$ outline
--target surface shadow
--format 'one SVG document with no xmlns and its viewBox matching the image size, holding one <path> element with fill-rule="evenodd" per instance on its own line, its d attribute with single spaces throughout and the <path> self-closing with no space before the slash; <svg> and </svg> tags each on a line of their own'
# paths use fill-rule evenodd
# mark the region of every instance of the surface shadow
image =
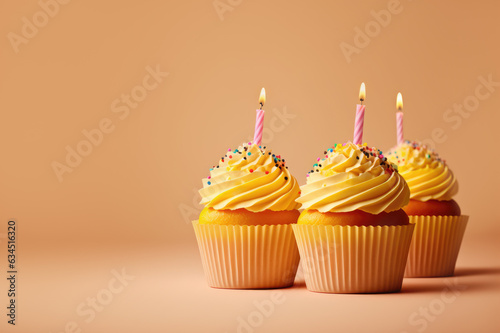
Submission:
<svg viewBox="0 0 500 333">
<path fill-rule="evenodd" d="M 495 277 L 500 274 L 500 267 L 470 267 L 468 268 L 457 268 L 453 276 L 443 277 L 415 278 L 405 278 L 403 282 L 401 293 L 432 293 L 441 291 L 448 286 L 457 284 L 463 287 L 464 292 L 477 291 L 483 291 L 487 290 L 500 289 L 500 281 Z M 474 276 L 493 277 L 493 279 L 481 280 L 482 281 L 466 278 L 470 276 Z"/>
<path fill-rule="evenodd" d="M 462 276 L 486 275 L 500 275 L 500 267 L 474 267 L 466 268 L 468 267 L 464 268 L 456 268 L 455 272 L 455 276 L 459 277 Z"/>
<path fill-rule="evenodd" d="M 400 294 L 423 293 L 433 293 L 440 292 L 447 288 L 448 285 L 443 281 L 446 279 L 454 279 L 469 276 L 492 275 L 490 276 L 500 275 L 500 267 L 463 267 L 461 268 L 456 268 L 455 275 L 445 277 L 411 278 L 404 278 L 401 291 L 394 293 L 396 295 Z M 461 280 L 457 283 L 464 287 L 464 292 L 471 291 L 489 290 L 493 289 L 500 288 L 500 283 L 494 282 L 493 281 L 477 283 L 472 281 Z M 297 278 L 291 288 L 298 289 L 306 289 L 305 279 L 301 278 Z"/>
<path fill-rule="evenodd" d="M 293 288 L 304 289 L 306 288 L 306 284 L 304 279 L 296 279 L 294 283 Z"/>
<path fill-rule="evenodd" d="M 430 281 L 432 279 L 434 283 L 431 284 L 427 283 L 413 283 L 409 284 L 404 282 L 401 290 L 399 294 L 424 293 L 433 293 L 440 292 L 447 287 L 443 282 L 442 278 L 424 278 L 426 282 Z"/>
</svg>

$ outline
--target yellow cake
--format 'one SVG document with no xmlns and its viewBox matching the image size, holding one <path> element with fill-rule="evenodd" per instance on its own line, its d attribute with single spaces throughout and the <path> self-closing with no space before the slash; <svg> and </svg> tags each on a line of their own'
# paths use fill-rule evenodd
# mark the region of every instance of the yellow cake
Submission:
<svg viewBox="0 0 500 333">
<path fill-rule="evenodd" d="M 410 191 L 405 181 L 378 149 L 348 143 L 335 145 L 324 152 L 324 157 L 318 159 L 307 176 L 307 184 L 301 187 L 302 192 L 297 202 L 301 203 L 304 210 L 298 220 L 298 224 L 293 226 L 302 260 L 303 269 L 306 273 L 306 287 L 312 291 L 334 293 L 375 293 L 400 291 L 409 247 L 414 226 L 408 223 L 408 217 L 402 209 L 409 201 Z"/>
<path fill-rule="evenodd" d="M 299 197 L 300 189 L 296 180 L 289 172 L 284 159 L 263 147 L 248 143 L 227 152 L 219 161 L 218 165 L 211 167 L 209 176 L 203 180 L 203 187 L 200 192 L 202 198 L 201 204 L 205 205 L 198 220 L 193 222 L 207 279 L 210 286 L 220 288 L 276 288 L 289 286 L 293 284 L 299 260 L 299 255 L 290 224 L 297 223 L 300 204 L 295 201 Z"/>
<path fill-rule="evenodd" d="M 398 166 L 399 173 L 405 178 L 410 189 L 410 202 L 404 209 L 409 216 L 411 222 L 416 224 L 414 238 L 410 250 L 405 276 L 410 277 L 426 277 L 449 276 L 454 274 L 455 265 L 469 216 L 461 215 L 461 209 L 453 198 L 458 193 L 458 181 L 445 161 L 440 158 L 438 154 L 424 145 L 418 142 L 405 141 L 388 152 L 387 156 L 390 161 Z"/>
</svg>

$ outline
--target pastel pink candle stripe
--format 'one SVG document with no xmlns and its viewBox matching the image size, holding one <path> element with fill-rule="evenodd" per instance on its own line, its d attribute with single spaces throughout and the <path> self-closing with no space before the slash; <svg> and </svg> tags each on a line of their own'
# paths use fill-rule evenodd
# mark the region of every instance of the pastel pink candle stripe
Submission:
<svg viewBox="0 0 500 333">
<path fill-rule="evenodd" d="M 362 144 L 363 130 L 364 122 L 364 118 L 365 106 L 360 104 L 357 104 L 356 113 L 353 144 L 358 144 L 358 145 Z"/>
<path fill-rule="evenodd" d="M 257 145 L 261 145 L 263 131 L 264 117 L 265 111 L 260 109 L 259 109 L 257 110 L 256 111 L 256 120 L 254 138 L 253 143 Z"/>
<path fill-rule="evenodd" d="M 397 125 L 397 144 L 399 145 L 403 143 L 404 141 L 403 122 L 403 112 L 399 111 L 397 113 L 396 111 Z"/>
</svg>

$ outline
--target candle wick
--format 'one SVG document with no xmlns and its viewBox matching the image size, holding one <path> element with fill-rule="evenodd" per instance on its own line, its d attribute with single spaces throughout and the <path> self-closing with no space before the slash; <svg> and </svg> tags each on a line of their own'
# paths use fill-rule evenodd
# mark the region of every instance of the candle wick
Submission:
<svg viewBox="0 0 500 333">
<path fill-rule="evenodd" d="M 260 108 L 258 109 L 262 110 L 263 106 L 263 105 L 262 101 L 261 103 L 258 104 L 260 104 Z"/>
<path fill-rule="evenodd" d="M 363 105 L 363 103 L 364 99 L 360 99 L 360 104 Z"/>
</svg>

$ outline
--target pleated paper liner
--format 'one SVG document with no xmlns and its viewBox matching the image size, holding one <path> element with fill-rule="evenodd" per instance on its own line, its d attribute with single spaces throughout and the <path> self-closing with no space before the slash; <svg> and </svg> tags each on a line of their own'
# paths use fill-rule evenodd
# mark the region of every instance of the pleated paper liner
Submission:
<svg viewBox="0 0 500 333">
<path fill-rule="evenodd" d="M 293 285 L 300 258 L 291 226 L 286 224 L 280 225 L 248 226 L 200 224 L 196 221 L 192 221 L 198 243 L 205 275 L 209 286 L 216 288 L 245 289 L 281 288 Z"/>
<path fill-rule="evenodd" d="M 463 215 L 461 216 L 409 216 L 410 222 L 415 224 L 415 230 L 409 253 L 407 265 L 405 273 L 405 277 L 437 277 L 450 276 L 454 275 L 455 267 L 461 244 L 468 220 L 468 216 Z"/>
<path fill-rule="evenodd" d="M 292 225 L 299 249 L 307 289 L 314 292 L 333 293 L 383 293 L 400 291 L 414 225 L 410 224 L 399 226 L 345 226 L 311 225 Z"/>
</svg>

